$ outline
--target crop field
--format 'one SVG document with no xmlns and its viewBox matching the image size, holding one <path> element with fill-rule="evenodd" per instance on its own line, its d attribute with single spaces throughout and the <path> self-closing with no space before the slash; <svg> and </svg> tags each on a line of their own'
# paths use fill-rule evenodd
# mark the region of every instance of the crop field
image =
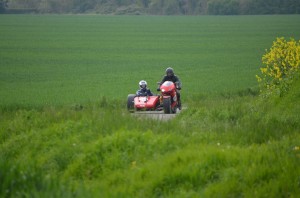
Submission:
<svg viewBox="0 0 300 198">
<path fill-rule="evenodd" d="M 162 16 L 114 16 L 78 15 L 0 15 L 0 61 L 0 101 L 0 105 L 23 106 L 58 105 L 76 103 L 97 102 L 103 97 L 125 100 L 127 95 L 136 91 L 139 80 L 145 79 L 152 90 L 156 90 L 156 82 L 161 80 L 166 67 L 172 66 L 183 82 L 184 91 L 183 98 L 192 98 L 196 95 L 243 90 L 257 87 L 255 76 L 259 71 L 261 56 L 277 36 L 300 38 L 299 16 L 229 16 L 225 17 L 215 16 L 166 17 Z"/>
<path fill-rule="evenodd" d="M 296 78 L 288 93 L 283 97 L 264 98 L 258 95 L 259 89 L 255 75 L 260 73 L 261 57 L 277 37 L 300 39 L 300 15 L 246 16 L 113 16 L 91 15 L 0 15 L 0 197 L 297 197 L 300 193 L 300 102 L 300 77 Z M 127 95 L 136 91 L 140 80 L 146 80 L 150 89 L 156 92 L 156 82 L 161 80 L 165 70 L 171 65 L 183 83 L 182 95 L 183 105 L 188 107 L 177 116 L 169 121 L 136 118 L 127 112 L 125 106 Z"/>
</svg>

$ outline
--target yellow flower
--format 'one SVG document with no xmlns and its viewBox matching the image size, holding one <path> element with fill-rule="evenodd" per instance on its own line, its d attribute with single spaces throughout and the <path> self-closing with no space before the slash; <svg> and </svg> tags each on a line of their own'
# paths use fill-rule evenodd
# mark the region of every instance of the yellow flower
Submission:
<svg viewBox="0 0 300 198">
<path fill-rule="evenodd" d="M 263 73 L 267 73 L 267 68 L 260 68 L 261 72 Z"/>
<path fill-rule="evenodd" d="M 261 82 L 263 80 L 257 75 L 256 74 L 256 78 L 258 82 Z"/>
<path fill-rule="evenodd" d="M 256 75 L 257 80 L 259 84 L 266 88 L 266 89 L 271 91 L 277 89 L 282 89 L 279 87 L 286 87 L 290 82 L 289 80 L 287 81 L 286 79 L 291 79 L 300 66 L 300 41 L 296 42 L 292 37 L 290 41 L 286 41 L 284 37 L 278 37 L 274 42 L 270 50 L 266 50 L 266 54 L 263 55 L 261 60 L 265 67 L 261 67 L 260 70 L 262 74 L 262 77 Z M 286 91 L 284 90 L 278 90 L 281 91 Z"/>
</svg>

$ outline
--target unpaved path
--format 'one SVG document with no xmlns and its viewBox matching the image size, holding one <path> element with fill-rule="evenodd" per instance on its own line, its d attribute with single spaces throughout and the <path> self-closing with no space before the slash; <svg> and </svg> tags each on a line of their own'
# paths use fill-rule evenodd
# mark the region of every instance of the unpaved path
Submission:
<svg viewBox="0 0 300 198">
<path fill-rule="evenodd" d="M 180 113 L 180 109 L 179 111 L 178 108 L 176 114 L 164 114 L 164 112 L 162 111 L 146 111 L 136 112 L 132 114 L 132 115 L 142 119 L 144 118 L 148 119 L 152 119 L 166 121 L 170 120 L 174 118 Z"/>
</svg>

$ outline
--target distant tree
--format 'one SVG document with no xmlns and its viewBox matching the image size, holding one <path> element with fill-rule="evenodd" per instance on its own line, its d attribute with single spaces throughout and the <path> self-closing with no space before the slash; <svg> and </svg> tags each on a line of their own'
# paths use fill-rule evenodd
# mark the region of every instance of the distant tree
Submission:
<svg viewBox="0 0 300 198">
<path fill-rule="evenodd" d="M 121 14 L 136 13 L 143 13 L 163 15 L 201 15 L 205 14 L 216 15 L 226 15 L 249 14 L 300 14 L 300 0 L 0 0 L 0 13 L 4 13 L 7 9 L 14 10 L 20 10 L 26 12 L 57 13 L 83 13 L 92 12 L 108 14 L 115 13 Z"/>
<path fill-rule="evenodd" d="M 185 7 L 187 8 L 186 11 L 188 12 L 184 13 L 188 15 L 206 14 L 207 10 L 207 0 L 185 0 L 186 2 Z"/>
<path fill-rule="evenodd" d="M 149 5 L 149 10 L 150 14 L 162 14 L 160 15 L 164 14 L 164 7 L 165 5 L 164 0 L 151 0 L 150 4 Z"/>
<path fill-rule="evenodd" d="M 74 11 L 78 13 L 83 13 L 90 10 L 94 9 L 94 8 L 96 4 L 96 0 L 73 0 Z"/>
<path fill-rule="evenodd" d="M 234 15 L 239 14 L 239 4 L 238 0 L 209 0 L 208 3 L 208 14 L 217 15 Z"/>
<path fill-rule="evenodd" d="M 181 14 L 179 5 L 179 1 L 182 1 L 180 0 L 176 1 L 172 0 L 165 0 L 165 7 L 164 11 L 165 9 L 164 13 L 167 15 L 170 15 Z"/>
<path fill-rule="evenodd" d="M 148 8 L 151 1 L 152 0 L 140 0 L 142 5 L 143 5 L 144 8 Z"/>
<path fill-rule="evenodd" d="M 0 13 L 4 13 L 7 7 L 8 0 L 0 0 Z"/>
</svg>

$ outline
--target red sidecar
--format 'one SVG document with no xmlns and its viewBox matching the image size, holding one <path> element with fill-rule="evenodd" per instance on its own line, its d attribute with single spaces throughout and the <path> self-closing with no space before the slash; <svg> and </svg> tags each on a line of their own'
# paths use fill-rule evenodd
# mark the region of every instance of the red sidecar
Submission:
<svg viewBox="0 0 300 198">
<path fill-rule="evenodd" d="M 160 87 L 161 94 L 156 96 L 138 96 L 134 94 L 129 94 L 127 98 L 127 108 L 130 112 L 139 111 L 161 111 L 163 110 L 165 114 L 176 113 L 178 106 L 178 104 L 176 90 L 176 86 L 173 82 L 169 81 L 165 81 Z"/>
</svg>

